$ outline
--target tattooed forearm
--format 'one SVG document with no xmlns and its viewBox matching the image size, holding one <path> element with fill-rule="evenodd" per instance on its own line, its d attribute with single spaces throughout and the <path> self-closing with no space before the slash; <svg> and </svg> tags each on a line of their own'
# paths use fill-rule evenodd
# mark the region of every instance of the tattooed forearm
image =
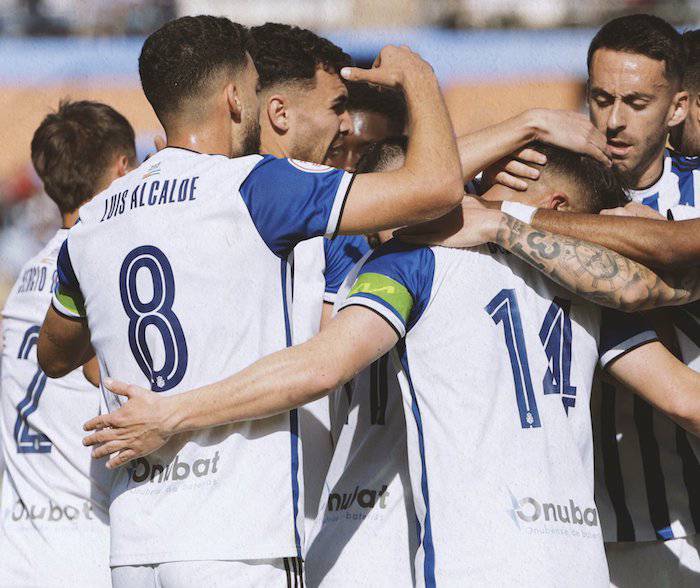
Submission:
<svg viewBox="0 0 700 588">
<path fill-rule="evenodd" d="M 600 245 L 535 229 L 505 214 L 496 236 L 496 243 L 536 268 L 560 285 L 589 301 L 628 312 L 647 310 L 664 306 L 682 305 L 700 298 L 700 271 L 693 269 L 661 276 L 646 267 Z"/>
</svg>

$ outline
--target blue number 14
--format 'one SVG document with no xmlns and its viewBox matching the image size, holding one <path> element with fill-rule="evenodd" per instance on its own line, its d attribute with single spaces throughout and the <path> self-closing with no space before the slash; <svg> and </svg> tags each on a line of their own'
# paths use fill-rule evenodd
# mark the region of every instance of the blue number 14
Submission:
<svg viewBox="0 0 700 588">
<path fill-rule="evenodd" d="M 495 324 L 502 323 L 514 380 L 516 399 L 522 428 L 531 428 L 542 427 L 534 393 L 519 308 L 514 289 L 502 289 L 489 303 L 485 308 Z M 576 388 L 570 385 L 571 356 L 571 324 L 568 301 L 555 298 L 546 314 L 539 333 L 548 361 L 548 368 L 543 380 L 543 389 L 545 394 L 560 393 L 567 414 L 570 407 L 575 406 Z"/>
</svg>

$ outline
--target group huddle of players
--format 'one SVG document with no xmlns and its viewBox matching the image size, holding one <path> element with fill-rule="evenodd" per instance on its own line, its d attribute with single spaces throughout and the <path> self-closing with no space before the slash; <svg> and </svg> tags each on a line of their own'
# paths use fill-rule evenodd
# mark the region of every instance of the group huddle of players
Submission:
<svg viewBox="0 0 700 588">
<path fill-rule="evenodd" d="M 700 581 L 700 444 L 700 315 L 693 303 L 700 298 L 700 222 L 695 200 L 700 150 L 700 35 L 678 31 L 659 18 L 635 14 L 603 25 L 589 46 L 587 95 L 590 116 L 538 108 L 456 139 L 432 67 L 407 47 L 385 46 L 371 69 L 354 68 L 344 51 L 310 31 L 274 23 L 248 29 L 224 18 L 204 16 L 175 19 L 147 37 L 138 62 L 142 88 L 166 133 L 166 143 L 139 165 L 130 123 L 109 106 L 93 102 L 64 102 L 39 125 L 32 142 L 32 162 L 63 217 L 63 228 L 23 269 L 4 309 L 0 429 L 4 462 L 0 527 L 0 586 L 180 587 L 199 586 L 692 586 Z"/>
</svg>

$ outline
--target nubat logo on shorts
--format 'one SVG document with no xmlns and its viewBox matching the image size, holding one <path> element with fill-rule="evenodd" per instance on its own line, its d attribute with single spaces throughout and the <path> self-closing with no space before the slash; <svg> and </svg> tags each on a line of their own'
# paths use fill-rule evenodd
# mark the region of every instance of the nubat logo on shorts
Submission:
<svg viewBox="0 0 700 588">
<path fill-rule="evenodd" d="M 199 458 L 190 463 L 181 459 L 176 455 L 174 460 L 169 464 L 151 463 L 146 458 L 139 458 L 134 461 L 129 473 L 132 480 L 137 483 L 145 482 L 156 483 L 162 483 L 170 481 L 181 481 L 191 477 L 200 478 L 218 473 L 219 451 L 215 451 L 213 458 Z"/>
<path fill-rule="evenodd" d="M 567 505 L 539 501 L 531 497 L 526 497 L 519 500 L 511 496 L 513 502 L 512 515 L 517 524 L 519 520 L 527 523 L 546 522 L 595 527 L 599 526 L 598 514 L 595 507 L 579 507 L 572 498 Z"/>
<path fill-rule="evenodd" d="M 361 489 L 357 485 L 354 490 L 348 493 L 331 493 L 328 498 L 327 508 L 329 512 L 349 509 L 355 504 L 362 508 L 371 509 L 377 505 L 382 509 L 386 508 L 386 498 L 390 495 L 387 491 L 387 485 L 383 485 L 380 490 L 370 489 Z"/>
</svg>

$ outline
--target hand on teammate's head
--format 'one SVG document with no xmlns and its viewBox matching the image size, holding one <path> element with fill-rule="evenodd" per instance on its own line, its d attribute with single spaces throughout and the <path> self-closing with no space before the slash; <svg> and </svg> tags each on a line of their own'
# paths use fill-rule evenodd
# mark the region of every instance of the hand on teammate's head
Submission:
<svg viewBox="0 0 700 588">
<path fill-rule="evenodd" d="M 407 46 L 401 46 L 387 45 L 381 50 L 372 67 L 368 69 L 353 67 L 346 67 L 341 70 L 341 76 L 348 81 L 369 83 L 388 88 L 405 89 L 407 81 L 423 76 L 434 77 L 434 73 L 429 63 L 422 59 L 420 55 L 414 52 Z"/>
<path fill-rule="evenodd" d="M 531 148 L 526 148 L 515 152 L 508 157 L 500 160 L 485 170 L 483 174 L 482 185 L 485 189 L 496 184 L 500 184 L 517 191 L 525 191 L 528 187 L 527 181 L 535 181 L 540 177 L 540 167 L 546 164 L 546 156 Z"/>
</svg>

